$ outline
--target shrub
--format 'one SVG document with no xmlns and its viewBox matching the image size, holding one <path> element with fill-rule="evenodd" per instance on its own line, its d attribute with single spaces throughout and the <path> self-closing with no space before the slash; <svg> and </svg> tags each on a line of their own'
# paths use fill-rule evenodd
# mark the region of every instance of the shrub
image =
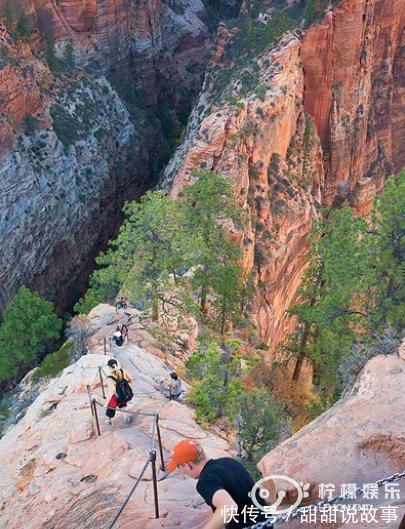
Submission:
<svg viewBox="0 0 405 529">
<path fill-rule="evenodd" d="M 38 128 L 39 122 L 38 118 L 32 115 L 29 114 L 24 117 L 24 120 L 25 130 L 28 135 L 32 135 Z"/>
<path fill-rule="evenodd" d="M 286 206 L 286 202 L 282 199 L 276 199 L 276 200 L 270 204 L 271 211 L 273 215 L 278 216 L 282 215 L 284 211 Z"/>
<path fill-rule="evenodd" d="M 61 105 L 52 105 L 50 112 L 53 122 L 53 127 L 58 138 L 65 147 L 70 145 L 80 139 L 81 124 L 78 119 L 65 110 Z"/>
<path fill-rule="evenodd" d="M 242 459 L 245 466 L 258 478 L 259 474 L 257 470 L 256 465 L 261 458 L 278 444 L 282 438 L 286 438 L 290 433 L 290 428 L 289 419 L 282 404 L 276 400 L 270 392 L 263 388 L 259 388 L 242 394 L 239 398 L 240 411 L 239 416 L 239 429 L 240 447 L 242 454 Z"/>
<path fill-rule="evenodd" d="M 74 344 L 73 340 L 68 340 L 61 346 L 59 350 L 47 356 L 44 360 L 39 368 L 33 373 L 32 380 L 34 383 L 38 382 L 41 378 L 53 377 L 57 375 L 71 363 L 72 357 L 74 350 Z"/>
<path fill-rule="evenodd" d="M 187 368 L 192 376 L 197 380 L 188 398 L 190 402 L 196 406 L 196 417 L 199 422 L 208 423 L 223 415 L 234 417 L 236 413 L 237 401 L 237 397 L 243 392 L 243 387 L 238 377 L 239 369 L 239 358 L 225 358 L 221 354 L 218 346 L 215 342 L 210 344 L 201 346 L 190 358 L 187 363 Z"/>
</svg>

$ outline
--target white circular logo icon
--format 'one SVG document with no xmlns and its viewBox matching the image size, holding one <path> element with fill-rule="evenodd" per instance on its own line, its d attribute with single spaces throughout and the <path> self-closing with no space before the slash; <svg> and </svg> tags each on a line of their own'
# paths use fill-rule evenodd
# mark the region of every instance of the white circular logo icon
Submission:
<svg viewBox="0 0 405 529">
<path fill-rule="evenodd" d="M 308 492 L 309 487 L 308 483 L 303 484 L 298 482 L 292 478 L 282 475 L 269 475 L 256 482 L 250 493 L 254 505 L 262 511 L 269 514 L 284 514 L 290 512 L 299 506 L 303 498 L 310 496 Z M 282 508 L 280 506 L 286 496 L 286 492 L 281 490 L 277 493 L 277 497 L 274 503 L 270 505 L 262 504 L 267 502 L 270 496 L 270 491 L 266 488 L 261 488 L 261 485 L 263 485 L 270 480 L 275 481 L 286 481 L 294 486 L 297 491 L 297 498 L 293 505 Z M 260 503 L 259 498 L 265 501 Z"/>
</svg>

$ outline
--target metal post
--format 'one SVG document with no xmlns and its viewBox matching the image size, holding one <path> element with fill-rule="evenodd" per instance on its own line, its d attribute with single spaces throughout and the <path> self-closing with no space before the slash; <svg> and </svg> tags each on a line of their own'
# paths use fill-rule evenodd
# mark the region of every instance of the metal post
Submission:
<svg viewBox="0 0 405 529">
<path fill-rule="evenodd" d="M 106 344 L 107 346 L 107 341 L 105 336 L 104 335 L 103 339 L 104 355 L 106 355 L 107 349 Z"/>
<path fill-rule="evenodd" d="M 156 414 L 156 424 L 157 432 L 159 447 L 161 463 L 161 470 L 164 471 L 166 470 L 164 460 L 162 444 L 160 429 L 159 424 L 159 414 Z"/>
<path fill-rule="evenodd" d="M 98 436 L 101 436 L 101 434 L 99 422 L 98 415 L 96 407 L 96 401 L 93 397 L 92 403 L 93 409 L 96 425 Z"/>
<path fill-rule="evenodd" d="M 102 393 L 103 398 L 106 399 L 105 389 L 104 386 L 104 382 L 102 372 L 102 368 L 99 366 L 98 368 L 100 381 L 101 385 Z"/>
<path fill-rule="evenodd" d="M 155 518 L 159 518 L 159 506 L 158 493 L 157 482 L 156 461 L 156 451 L 152 450 L 150 455 L 151 455 L 152 472 L 153 482 L 154 497 L 155 509 Z"/>
<path fill-rule="evenodd" d="M 94 416 L 92 400 L 91 391 L 91 386 L 89 385 L 87 385 L 87 389 L 89 401 L 91 411 L 92 415 L 93 416 Z"/>
</svg>

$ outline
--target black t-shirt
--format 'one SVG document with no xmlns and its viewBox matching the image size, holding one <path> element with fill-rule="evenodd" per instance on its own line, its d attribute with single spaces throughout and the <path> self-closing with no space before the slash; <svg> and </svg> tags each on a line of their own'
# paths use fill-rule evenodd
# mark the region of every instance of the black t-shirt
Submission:
<svg viewBox="0 0 405 529">
<path fill-rule="evenodd" d="M 264 515 L 253 503 L 249 495 L 254 485 L 254 481 L 247 470 L 237 461 L 231 458 L 225 458 L 213 459 L 208 461 L 201 472 L 197 485 L 197 490 L 210 507 L 215 510 L 212 500 L 215 492 L 222 489 L 228 492 L 237 505 L 237 516 L 230 520 L 231 516 L 223 518 L 231 521 L 225 525 L 229 529 L 239 529 L 253 524 L 266 519 Z"/>
</svg>

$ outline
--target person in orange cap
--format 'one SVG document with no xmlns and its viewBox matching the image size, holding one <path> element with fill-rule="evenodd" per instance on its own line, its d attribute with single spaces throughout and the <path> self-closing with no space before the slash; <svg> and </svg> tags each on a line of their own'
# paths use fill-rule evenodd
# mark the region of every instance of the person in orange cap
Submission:
<svg viewBox="0 0 405 529">
<path fill-rule="evenodd" d="M 254 485 L 254 481 L 248 471 L 237 461 L 229 457 L 214 459 L 208 459 L 201 445 L 192 440 L 182 440 L 174 448 L 166 468 L 172 473 L 176 469 L 190 477 L 198 480 L 196 489 L 213 511 L 213 515 L 208 522 L 204 525 L 203 529 L 240 529 L 266 519 L 264 514 L 252 501 L 250 493 Z"/>
</svg>

